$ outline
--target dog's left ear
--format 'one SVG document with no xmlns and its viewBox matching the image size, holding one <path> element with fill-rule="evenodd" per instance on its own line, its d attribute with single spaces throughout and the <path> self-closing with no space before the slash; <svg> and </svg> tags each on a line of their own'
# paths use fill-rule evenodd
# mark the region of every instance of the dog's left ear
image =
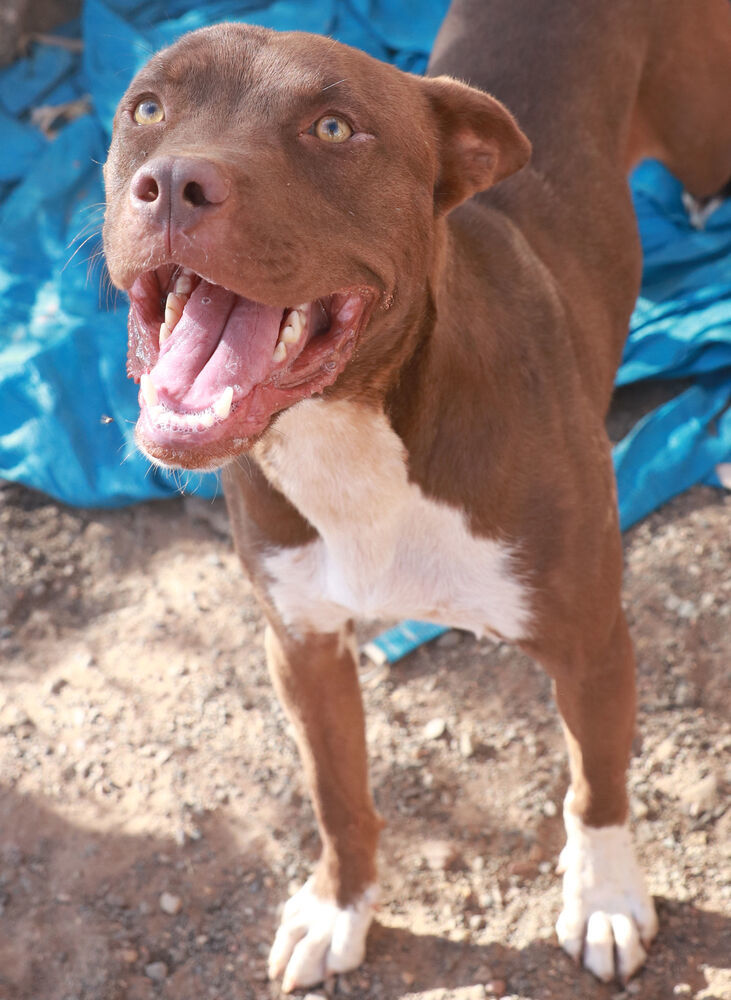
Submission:
<svg viewBox="0 0 731 1000">
<path fill-rule="evenodd" d="M 438 213 L 446 213 L 475 193 L 488 188 L 520 169 L 530 158 L 531 144 L 507 109 L 498 101 L 486 93 L 446 76 L 422 79 L 426 95 L 432 107 L 439 135 L 439 172 L 435 187 L 435 205 Z"/>
</svg>

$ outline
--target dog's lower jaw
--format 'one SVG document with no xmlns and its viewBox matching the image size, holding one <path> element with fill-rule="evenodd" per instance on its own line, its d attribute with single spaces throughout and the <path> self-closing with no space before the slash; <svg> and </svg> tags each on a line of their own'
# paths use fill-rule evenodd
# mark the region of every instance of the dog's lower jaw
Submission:
<svg viewBox="0 0 731 1000">
<path fill-rule="evenodd" d="M 560 856 L 558 870 L 563 872 L 563 908 L 555 927 L 560 946 L 575 960 L 580 962 L 600 980 L 607 982 L 616 977 L 626 983 L 645 963 L 647 948 L 657 932 L 658 923 L 652 899 L 646 889 L 643 875 L 636 861 L 628 824 L 595 828 L 585 825 L 571 809 L 572 794 L 569 790 L 564 805 L 564 819 L 567 835 L 567 842 Z"/>
<path fill-rule="evenodd" d="M 297 988 L 306 988 L 324 981 L 328 976 L 353 970 L 361 964 L 365 956 L 365 942 L 377 901 L 377 887 L 371 885 L 352 904 L 342 907 L 332 900 L 318 898 L 314 885 L 314 878 L 309 881 L 287 901 L 269 957 L 269 977 L 273 979 L 282 975 L 282 989 L 286 994 Z"/>
</svg>

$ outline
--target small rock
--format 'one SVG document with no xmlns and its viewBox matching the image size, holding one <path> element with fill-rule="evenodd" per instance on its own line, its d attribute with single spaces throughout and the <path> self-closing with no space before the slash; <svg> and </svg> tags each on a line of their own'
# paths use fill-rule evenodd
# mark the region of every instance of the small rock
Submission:
<svg viewBox="0 0 731 1000">
<path fill-rule="evenodd" d="M 133 964 L 137 961 L 139 956 L 137 950 L 133 948 L 124 948 L 120 953 L 120 959 L 127 964 Z"/>
<path fill-rule="evenodd" d="M 671 759 L 676 753 L 678 749 L 674 739 L 670 737 L 667 737 L 657 746 L 653 755 L 655 760 L 661 764 L 662 764 Z"/>
<path fill-rule="evenodd" d="M 446 731 L 446 721 L 440 716 L 429 721 L 423 728 L 423 735 L 426 740 L 436 740 L 442 737 Z"/>
<path fill-rule="evenodd" d="M 688 983 L 683 982 L 676 984 L 673 988 L 673 995 L 678 996 L 689 996 L 693 993 L 692 988 Z"/>
<path fill-rule="evenodd" d="M 469 732 L 464 732 L 460 735 L 459 746 L 460 753 L 463 758 L 468 759 L 474 755 L 474 744 L 472 736 Z"/>
<path fill-rule="evenodd" d="M 407 986 L 411 986 L 415 981 L 415 976 L 412 972 L 408 971 L 401 972 L 401 978 L 403 982 Z"/>
<path fill-rule="evenodd" d="M 487 995 L 483 984 L 477 984 L 456 990 L 453 995 L 456 1000 L 486 1000 Z"/>
<path fill-rule="evenodd" d="M 711 774 L 689 785 L 680 792 L 680 798 L 692 816 L 696 816 L 703 812 L 710 811 L 715 804 L 718 788 L 718 782 L 715 774 Z"/>
<path fill-rule="evenodd" d="M 441 635 L 436 641 L 436 645 L 442 649 L 455 647 L 460 643 L 461 637 L 460 632 L 452 629 Z"/>
<path fill-rule="evenodd" d="M 182 908 L 182 899 L 179 897 L 166 891 L 161 894 L 159 901 L 159 905 L 161 910 L 165 913 L 172 916 L 178 914 Z"/>
<path fill-rule="evenodd" d="M 308 993 L 304 998 L 304 1000 L 326 1000 L 325 996 L 321 994 Z"/>
<path fill-rule="evenodd" d="M 150 963 L 145 966 L 145 973 L 147 977 L 156 982 L 162 982 L 167 978 L 168 972 L 167 964 L 161 961 L 159 961 Z"/>
<path fill-rule="evenodd" d="M 485 983 L 485 989 L 488 994 L 490 994 L 501 997 L 505 993 L 506 985 L 505 981 L 500 979 L 495 979 Z"/>
<path fill-rule="evenodd" d="M 49 689 L 51 694 L 57 695 L 67 686 L 69 682 L 63 677 L 59 677 L 51 684 Z"/>
<path fill-rule="evenodd" d="M 438 840 L 431 840 L 424 843 L 422 850 L 422 855 L 428 867 L 433 871 L 447 871 L 454 867 L 458 861 L 460 856 L 456 845 L 448 841 Z"/>
<path fill-rule="evenodd" d="M 544 815 L 550 818 L 555 817 L 558 812 L 558 807 L 553 800 L 548 800 L 544 803 L 542 811 Z"/>
</svg>

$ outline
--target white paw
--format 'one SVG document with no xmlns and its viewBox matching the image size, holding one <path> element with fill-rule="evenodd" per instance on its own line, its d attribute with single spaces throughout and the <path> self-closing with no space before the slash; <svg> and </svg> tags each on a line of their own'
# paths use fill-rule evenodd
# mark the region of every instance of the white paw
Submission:
<svg viewBox="0 0 731 1000">
<path fill-rule="evenodd" d="M 375 911 L 377 892 L 375 886 L 368 888 L 355 903 L 343 908 L 332 902 L 316 897 L 311 878 L 285 905 L 281 923 L 276 935 L 269 957 L 269 978 L 275 978 L 283 974 L 282 988 L 285 993 L 300 987 L 308 987 L 324 981 L 331 974 L 347 972 L 361 964 L 365 955 L 366 936 Z"/>
<path fill-rule="evenodd" d="M 583 965 L 601 980 L 607 982 L 616 976 L 625 983 L 644 963 L 648 946 L 657 932 L 658 924 L 653 903 L 646 889 L 643 876 L 635 859 L 628 825 L 597 828 L 587 827 L 565 807 L 564 816 L 568 839 L 559 859 L 559 871 L 564 871 L 563 892 L 563 908 L 556 925 L 557 939 L 566 952 L 577 961 L 583 957 Z"/>
</svg>

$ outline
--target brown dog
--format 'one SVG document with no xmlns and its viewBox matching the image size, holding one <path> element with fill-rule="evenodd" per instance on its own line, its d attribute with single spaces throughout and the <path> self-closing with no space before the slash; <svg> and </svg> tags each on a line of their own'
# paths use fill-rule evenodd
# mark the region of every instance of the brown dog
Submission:
<svg viewBox="0 0 731 1000">
<path fill-rule="evenodd" d="M 322 836 L 322 858 L 311 880 L 287 903 L 269 967 L 289 991 L 361 962 L 376 893 L 376 845 L 381 823 L 370 796 L 352 616 L 428 618 L 512 641 L 534 656 L 553 677 L 571 759 L 571 786 L 565 804 L 564 907 L 556 927 L 561 945 L 603 980 L 639 969 L 658 924 L 631 846 L 625 780 L 634 723 L 634 659 L 619 596 L 622 558 L 611 457 L 603 423 L 640 276 L 640 252 L 625 173 L 642 155 L 661 157 L 697 197 L 719 190 L 731 173 L 731 14 L 727 0 L 456 0 L 438 39 L 428 78 L 415 78 L 324 38 L 227 25 L 195 32 L 154 57 L 132 83 L 119 107 L 106 172 L 108 199 L 104 236 L 111 279 L 130 296 L 130 372 L 141 384 L 137 439 L 145 455 L 166 466 L 212 469 L 221 466 L 237 547 L 268 615 L 267 654 L 276 689 L 294 725 Z"/>
</svg>

